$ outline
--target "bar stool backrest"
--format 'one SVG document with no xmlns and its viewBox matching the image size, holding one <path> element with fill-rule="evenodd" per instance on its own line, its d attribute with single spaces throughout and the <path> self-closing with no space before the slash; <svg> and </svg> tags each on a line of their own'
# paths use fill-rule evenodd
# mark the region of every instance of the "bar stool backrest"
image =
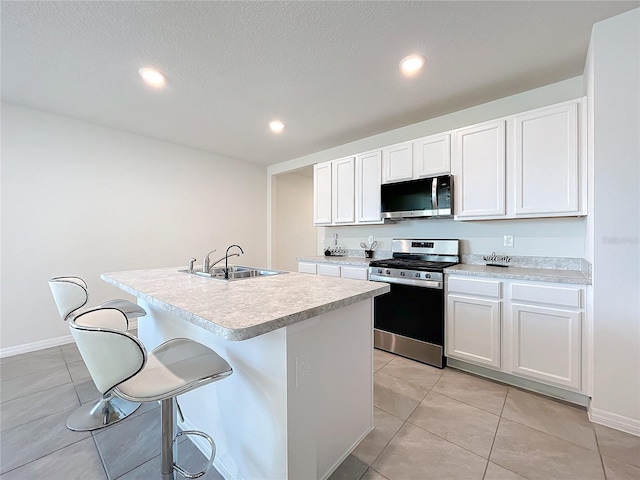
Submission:
<svg viewBox="0 0 640 480">
<path fill-rule="evenodd" d="M 134 336 L 126 333 L 127 323 L 126 315 L 120 310 L 113 308 L 96 308 L 82 313 L 70 319 L 68 323 L 77 346 L 93 380 L 98 390 L 102 393 L 108 392 L 116 386 L 140 372 L 146 363 L 147 359 L 147 353 L 141 342 Z"/>
<path fill-rule="evenodd" d="M 88 293 L 86 281 L 78 277 L 66 276 L 68 277 L 56 277 L 49 280 L 49 285 L 60 315 L 63 320 L 67 320 L 71 314 L 85 305 L 88 300 Z"/>
</svg>

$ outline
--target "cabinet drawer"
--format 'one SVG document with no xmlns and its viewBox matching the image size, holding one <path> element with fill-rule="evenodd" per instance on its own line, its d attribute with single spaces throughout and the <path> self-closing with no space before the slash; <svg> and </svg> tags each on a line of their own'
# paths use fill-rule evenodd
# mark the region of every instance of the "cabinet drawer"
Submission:
<svg viewBox="0 0 640 480">
<path fill-rule="evenodd" d="M 583 289 L 579 288 L 551 286 L 521 284 L 513 283 L 511 291 L 511 299 L 514 301 L 532 303 L 530 302 L 574 308 L 578 309 L 583 307 L 582 294 Z"/>
<path fill-rule="evenodd" d="M 340 277 L 340 265 L 318 264 L 317 267 L 317 274 L 320 275 L 329 276 Z"/>
<path fill-rule="evenodd" d="M 364 280 L 368 280 L 368 268 L 359 267 L 341 266 L 341 277 L 346 278 Z"/>
<path fill-rule="evenodd" d="M 472 295 L 477 295 L 494 298 L 501 298 L 501 282 L 492 280 L 481 280 L 461 278 L 448 278 L 448 292 L 453 292 Z"/>
<path fill-rule="evenodd" d="M 317 274 L 316 273 L 316 268 L 317 264 L 313 263 L 302 262 L 298 262 L 298 272 L 303 273 Z"/>
</svg>

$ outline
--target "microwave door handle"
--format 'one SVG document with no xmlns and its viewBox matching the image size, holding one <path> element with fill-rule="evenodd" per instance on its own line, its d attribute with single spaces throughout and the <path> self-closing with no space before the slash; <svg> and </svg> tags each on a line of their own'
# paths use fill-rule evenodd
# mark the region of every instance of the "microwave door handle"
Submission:
<svg viewBox="0 0 640 480">
<path fill-rule="evenodd" d="M 436 211 L 438 210 L 438 200 L 437 193 L 438 181 L 437 177 L 433 177 L 435 178 L 432 178 L 432 209 Z"/>
</svg>

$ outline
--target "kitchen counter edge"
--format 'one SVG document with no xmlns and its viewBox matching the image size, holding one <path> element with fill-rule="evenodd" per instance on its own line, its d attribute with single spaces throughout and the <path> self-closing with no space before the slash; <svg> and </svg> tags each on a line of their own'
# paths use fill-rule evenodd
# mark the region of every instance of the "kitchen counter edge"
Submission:
<svg viewBox="0 0 640 480">
<path fill-rule="evenodd" d="M 447 274 L 463 275 L 468 276 L 493 277 L 507 279 L 538 281 L 553 283 L 559 283 L 583 285 L 592 285 L 591 277 L 585 272 L 577 270 L 548 269 L 542 268 L 506 267 L 500 267 L 470 264 L 459 264 L 447 268 L 443 271 Z"/>
</svg>

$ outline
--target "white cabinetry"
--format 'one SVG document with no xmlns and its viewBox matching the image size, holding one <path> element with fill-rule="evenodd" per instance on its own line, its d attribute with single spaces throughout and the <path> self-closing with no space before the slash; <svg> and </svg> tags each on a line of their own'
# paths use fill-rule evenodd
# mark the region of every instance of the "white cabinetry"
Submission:
<svg viewBox="0 0 640 480">
<path fill-rule="evenodd" d="M 515 116 L 515 149 L 514 153 L 515 197 L 515 214 L 519 216 L 535 214 L 550 214 L 580 212 L 580 173 L 578 103 L 573 102 L 541 109 Z"/>
<path fill-rule="evenodd" d="M 332 209 L 333 223 L 338 224 L 346 224 L 355 222 L 355 157 L 348 157 L 341 159 L 332 161 Z"/>
<path fill-rule="evenodd" d="M 582 215 L 586 213 L 585 124 L 584 118 L 585 102 L 581 100 L 574 100 L 461 129 L 456 131 L 453 167 L 455 178 L 456 211 L 455 218 L 460 220 L 568 216 Z"/>
<path fill-rule="evenodd" d="M 509 325 L 511 338 L 511 373 L 552 384 L 579 390 L 581 386 L 582 340 L 582 331 L 583 315 L 582 308 L 584 289 L 572 287 L 557 287 L 517 283 L 513 283 L 511 289 L 511 313 Z"/>
<path fill-rule="evenodd" d="M 446 341 L 446 355 L 452 358 L 567 390 L 585 392 L 583 363 L 586 357 L 583 335 L 585 319 L 584 302 L 586 290 L 584 286 L 448 275 L 447 280 Z"/>
<path fill-rule="evenodd" d="M 445 133 L 421 138 L 413 141 L 414 171 L 414 178 L 419 178 L 447 174 L 451 172 L 451 133 Z"/>
<path fill-rule="evenodd" d="M 383 179 L 383 183 L 388 183 L 400 181 L 404 181 L 413 179 L 413 145 L 411 141 L 399 144 L 389 146 L 382 149 Z"/>
<path fill-rule="evenodd" d="M 340 265 L 329 264 L 319 263 L 317 266 L 317 274 L 319 275 L 337 277 L 341 277 L 341 269 Z"/>
<path fill-rule="evenodd" d="M 390 183 L 451 173 L 451 133 L 445 133 L 430 136 L 383 148 L 382 153 L 382 183 Z"/>
<path fill-rule="evenodd" d="M 456 278 L 450 278 L 448 284 L 446 334 L 446 356 L 471 362 L 499 370 L 501 366 L 501 311 L 502 307 L 501 294 L 501 285 L 500 281 Z"/>
<path fill-rule="evenodd" d="M 326 225 L 331 224 L 332 220 L 332 166 L 331 162 L 322 163 L 314 165 L 314 225 Z"/>
<path fill-rule="evenodd" d="M 506 127 L 506 120 L 498 120 L 463 129 L 456 132 L 455 168 L 456 174 L 454 191 L 457 217 L 476 217 L 501 216 L 506 213 L 505 207 L 506 185 L 505 181 L 506 151 L 505 135 Z"/>
<path fill-rule="evenodd" d="M 364 266 L 345 265 L 341 265 L 325 263 L 298 262 L 298 272 L 315 274 L 329 276 L 363 280 L 368 280 L 368 267 Z"/>
<path fill-rule="evenodd" d="M 348 157 L 314 165 L 314 226 L 361 224 L 383 223 L 380 213 L 381 157 L 381 150 L 360 154 L 356 157 Z"/>
<path fill-rule="evenodd" d="M 380 149 L 362 154 L 356 155 L 356 184 L 355 188 L 356 194 L 356 223 L 383 223 L 380 210 L 381 176 L 381 164 L 382 158 Z"/>
</svg>

